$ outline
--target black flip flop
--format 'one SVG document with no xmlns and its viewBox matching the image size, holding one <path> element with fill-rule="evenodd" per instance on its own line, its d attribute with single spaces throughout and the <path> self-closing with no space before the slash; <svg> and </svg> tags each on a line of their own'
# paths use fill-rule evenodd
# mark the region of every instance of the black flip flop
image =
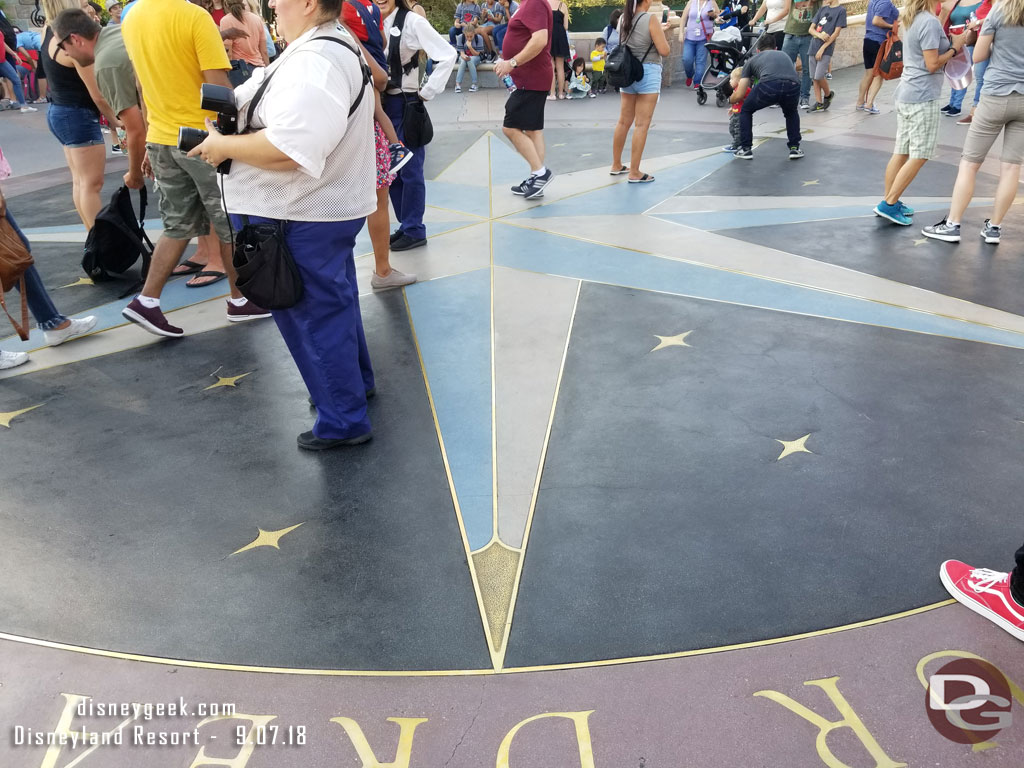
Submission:
<svg viewBox="0 0 1024 768">
<path fill-rule="evenodd" d="M 193 275 L 201 271 L 206 265 L 196 263 L 189 260 L 180 263 L 175 269 L 179 267 L 188 267 L 187 271 L 176 272 L 172 271 L 172 277 L 180 276 Z"/>
<path fill-rule="evenodd" d="M 624 167 L 619 170 L 613 170 L 609 172 L 609 175 L 616 176 L 621 175 L 625 173 L 628 173 L 629 169 L 628 167 Z"/>
<path fill-rule="evenodd" d="M 628 183 L 650 183 L 655 181 L 655 177 L 651 176 L 645 172 L 642 177 L 638 179 L 628 179 Z"/>
<path fill-rule="evenodd" d="M 199 277 L 215 277 L 215 279 L 199 285 L 193 285 L 186 281 L 186 287 L 191 288 L 202 288 L 216 283 L 226 278 L 227 276 L 225 272 L 215 271 L 199 271 L 194 274 L 191 279 Z"/>
</svg>

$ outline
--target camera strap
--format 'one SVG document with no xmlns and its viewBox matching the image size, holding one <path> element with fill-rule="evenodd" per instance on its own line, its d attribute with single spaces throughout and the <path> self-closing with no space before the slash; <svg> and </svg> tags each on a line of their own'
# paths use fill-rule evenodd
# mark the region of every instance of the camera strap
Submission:
<svg viewBox="0 0 1024 768">
<path fill-rule="evenodd" d="M 358 51 L 347 43 L 339 38 L 331 36 L 320 36 L 312 38 L 309 42 L 320 40 L 332 41 L 342 46 L 353 53 L 358 59 L 362 75 L 362 83 L 358 94 L 353 101 L 348 113 L 349 118 L 353 115 L 361 103 L 367 87 L 371 80 L 371 73 L 369 68 Z M 273 75 L 282 64 L 278 63 L 272 71 L 268 71 L 249 104 L 246 114 L 246 129 L 250 128 L 257 107 L 265 92 Z"/>
</svg>

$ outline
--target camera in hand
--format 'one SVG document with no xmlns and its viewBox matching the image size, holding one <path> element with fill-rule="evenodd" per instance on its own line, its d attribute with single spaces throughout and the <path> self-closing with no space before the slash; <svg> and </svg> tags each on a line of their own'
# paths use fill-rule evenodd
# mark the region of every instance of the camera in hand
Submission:
<svg viewBox="0 0 1024 768">
<path fill-rule="evenodd" d="M 218 114 L 215 122 L 219 133 L 231 135 L 237 133 L 237 110 L 233 90 L 227 87 L 204 83 L 201 88 L 201 108 Z M 209 134 L 204 130 L 184 126 L 179 128 L 178 141 L 178 150 L 185 152 L 189 152 L 205 140 Z M 225 174 L 230 171 L 231 161 L 226 160 L 218 166 L 218 172 Z"/>
</svg>

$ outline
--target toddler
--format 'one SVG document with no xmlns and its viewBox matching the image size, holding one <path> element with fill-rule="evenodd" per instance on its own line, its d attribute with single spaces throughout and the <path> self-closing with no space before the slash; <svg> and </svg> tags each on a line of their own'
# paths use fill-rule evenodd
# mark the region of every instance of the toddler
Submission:
<svg viewBox="0 0 1024 768">
<path fill-rule="evenodd" d="M 729 118 L 729 128 L 732 144 L 723 147 L 723 151 L 728 152 L 734 152 L 739 149 L 741 145 L 740 136 L 740 114 L 744 100 L 742 99 L 737 102 L 730 105 Z M 724 87 L 723 92 L 726 96 L 731 96 L 739 84 L 742 74 L 742 67 L 737 67 L 731 72 L 728 86 Z"/>
<path fill-rule="evenodd" d="M 585 61 L 580 57 L 573 59 L 572 68 L 572 73 L 568 91 L 567 98 L 572 99 L 583 98 L 589 95 L 592 98 L 596 97 L 588 80 L 586 73 L 586 68 Z"/>
<path fill-rule="evenodd" d="M 604 94 L 606 89 L 605 66 L 605 62 L 607 57 L 606 46 L 606 40 L 600 36 L 596 41 L 594 50 L 591 51 L 590 56 L 592 68 L 592 92 L 600 93 Z"/>
</svg>

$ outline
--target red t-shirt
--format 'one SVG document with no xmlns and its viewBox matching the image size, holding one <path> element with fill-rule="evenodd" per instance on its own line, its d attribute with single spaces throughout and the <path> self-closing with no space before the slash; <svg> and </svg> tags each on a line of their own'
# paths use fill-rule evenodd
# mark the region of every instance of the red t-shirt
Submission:
<svg viewBox="0 0 1024 768">
<path fill-rule="evenodd" d="M 225 9 L 219 9 L 211 8 L 210 12 L 215 23 L 219 27 L 222 20 L 226 14 Z"/>
<path fill-rule="evenodd" d="M 343 1 L 341 17 L 341 21 L 345 24 L 360 41 L 364 43 L 369 39 L 365 25 L 359 12 L 347 2 Z M 354 2 L 359 2 L 368 9 L 372 9 L 374 6 L 373 0 L 354 0 Z M 383 34 L 383 19 L 381 19 L 380 29 Z"/>
<path fill-rule="evenodd" d="M 518 9 L 509 22 L 502 48 L 502 58 L 507 61 L 515 57 L 526 45 L 533 33 L 539 30 L 547 30 L 549 34 L 545 48 L 531 60 L 513 69 L 511 74 L 513 81 L 519 89 L 536 91 L 550 91 L 553 74 L 553 64 L 550 52 L 551 48 L 552 10 L 547 0 L 522 0 Z"/>
</svg>

